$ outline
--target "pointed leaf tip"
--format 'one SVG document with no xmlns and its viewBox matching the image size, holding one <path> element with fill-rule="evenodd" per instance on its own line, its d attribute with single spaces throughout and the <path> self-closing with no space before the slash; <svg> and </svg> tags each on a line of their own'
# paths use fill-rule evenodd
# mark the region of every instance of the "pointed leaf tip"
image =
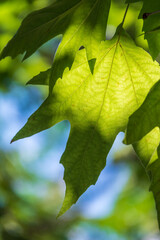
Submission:
<svg viewBox="0 0 160 240">
<path fill-rule="evenodd" d="M 16 139 L 16 136 L 17 134 L 11 139 L 10 144 L 11 144 L 16 141 L 20 139 Z"/>
<path fill-rule="evenodd" d="M 21 138 L 18 137 L 18 133 L 11 139 L 10 143 L 11 145 L 14 141 L 15 142 Z"/>
</svg>

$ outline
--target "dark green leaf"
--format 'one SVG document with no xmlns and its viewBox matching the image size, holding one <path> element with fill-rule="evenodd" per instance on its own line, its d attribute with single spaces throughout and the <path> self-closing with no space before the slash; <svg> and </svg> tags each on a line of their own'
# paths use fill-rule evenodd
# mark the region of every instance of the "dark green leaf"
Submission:
<svg viewBox="0 0 160 240">
<path fill-rule="evenodd" d="M 40 74 L 37 75 L 27 82 L 27 84 L 38 85 L 49 85 L 49 80 L 51 72 L 51 69 L 49 69 L 45 71 L 40 73 Z"/>
<path fill-rule="evenodd" d="M 139 109 L 130 116 L 128 124 L 126 133 L 125 142 L 126 143 L 128 144 L 133 143 L 141 139 L 155 127 L 160 127 L 160 81 L 158 81 L 153 87 L 147 96 L 144 102 Z"/>
<path fill-rule="evenodd" d="M 154 60 L 156 58 L 160 52 L 160 40 L 159 42 L 160 36 L 160 1 L 155 0 L 149 1 L 151 0 L 141 0 L 143 2 L 143 6 L 140 13 L 139 18 L 140 18 L 144 19 L 143 30 L 145 32 L 144 36 L 146 40 L 147 39 L 149 47 L 150 52 Z M 127 0 L 128 3 L 138 2 L 139 0 Z"/>
<path fill-rule="evenodd" d="M 5 58 L 7 56 L 16 57 L 18 54 L 26 52 L 25 53 L 24 59 L 28 57 L 32 54 L 43 44 L 47 41 L 56 36 L 63 33 L 63 38 L 61 43 L 57 51 L 52 68 L 51 75 L 50 87 L 51 89 L 58 78 L 61 77 L 63 72 L 66 67 L 70 68 L 73 62 L 76 53 L 78 49 L 83 45 L 86 49 L 88 58 L 94 58 L 101 40 L 105 40 L 106 27 L 110 5 L 110 0 L 60 0 L 49 6 L 45 8 L 34 12 L 28 15 L 23 21 L 17 33 L 10 41 L 4 49 L 1 54 L 0 59 Z"/>
<path fill-rule="evenodd" d="M 13 38 L 9 42 L 2 52 L 0 58 L 1 59 L 5 58 L 6 56 L 10 56 L 14 58 L 19 54 L 25 53 L 24 59 L 29 57 L 31 55 L 43 44 L 52 38 L 60 34 L 62 34 L 69 25 L 72 16 L 80 1 L 81 0 L 60 0 L 47 7 L 40 10 L 35 11 L 28 15 L 23 21 L 19 29 Z"/>
</svg>

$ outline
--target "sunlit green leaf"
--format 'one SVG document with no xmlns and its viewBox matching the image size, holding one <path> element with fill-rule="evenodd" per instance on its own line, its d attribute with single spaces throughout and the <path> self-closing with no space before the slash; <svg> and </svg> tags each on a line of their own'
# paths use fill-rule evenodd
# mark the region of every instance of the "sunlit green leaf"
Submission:
<svg viewBox="0 0 160 240">
<path fill-rule="evenodd" d="M 133 41 L 123 30 L 120 37 L 119 28 L 113 40 L 101 42 L 95 65 L 93 75 L 90 66 L 94 65 L 95 60 L 93 59 L 88 62 L 85 49 L 78 51 L 76 58 L 70 71 L 66 68 L 61 79 L 56 82 L 52 93 L 36 112 L 30 117 L 27 123 L 17 134 L 13 139 L 13 141 L 32 135 L 50 127 L 59 122 L 66 119 L 70 121 L 71 125 L 71 130 L 66 149 L 62 157 L 61 162 L 64 166 L 65 170 L 64 178 L 66 183 L 66 194 L 64 203 L 62 208 L 60 214 L 64 213 L 71 205 L 75 203 L 82 193 L 91 185 L 96 183 L 98 177 L 106 162 L 106 157 L 112 145 L 117 134 L 121 131 L 125 130 L 129 116 L 140 106 L 152 85 L 159 79 L 160 73 L 160 69 L 158 63 L 152 61 L 151 56 L 142 49 L 137 47 Z"/>
<path fill-rule="evenodd" d="M 63 71 L 66 67 L 70 68 L 73 62 L 76 53 L 79 48 L 84 47 L 86 48 L 87 54 L 88 59 L 96 57 L 97 51 L 99 47 L 100 42 L 106 39 L 106 29 L 111 0 L 81 0 L 70 21 L 70 25 L 65 31 L 62 41 L 56 53 L 54 61 L 51 72 L 50 83 L 50 91 L 51 91 L 57 79 L 62 76 Z"/>
</svg>

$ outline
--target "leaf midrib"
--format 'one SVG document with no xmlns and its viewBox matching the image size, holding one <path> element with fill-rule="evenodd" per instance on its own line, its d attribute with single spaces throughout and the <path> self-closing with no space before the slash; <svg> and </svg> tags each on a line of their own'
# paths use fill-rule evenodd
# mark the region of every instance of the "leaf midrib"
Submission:
<svg viewBox="0 0 160 240">
<path fill-rule="evenodd" d="M 137 108 L 139 106 L 139 102 L 137 97 L 135 88 L 132 76 L 130 68 L 126 57 L 125 52 L 121 44 L 119 42 L 119 45 L 121 49 L 126 63 L 128 70 L 131 82 L 131 83 L 135 97 L 137 105 Z"/>
<path fill-rule="evenodd" d="M 77 88 L 73 91 L 71 95 L 67 96 L 69 97 L 67 98 L 62 102 L 60 102 L 61 105 L 67 102 L 68 99 L 72 98 L 72 97 L 80 88 L 87 79 L 91 76 L 91 72 L 90 72 L 89 73 L 86 77 Z M 95 68 L 96 69 L 99 65 L 103 59 L 112 49 L 113 48 L 114 48 L 116 44 L 115 44 L 110 48 L 109 48 L 107 52 L 101 59 L 97 64 Z M 62 77 L 61 81 L 63 79 Z M 84 64 L 86 63 L 85 61 Z M 89 70 L 90 71 L 90 68 Z"/>
<path fill-rule="evenodd" d="M 99 113 L 96 123 L 96 127 L 98 124 L 98 122 L 100 118 L 104 104 L 108 88 L 108 87 L 110 80 L 112 72 L 113 65 L 115 56 L 117 49 L 119 41 L 119 39 L 118 39 L 115 45 L 115 51 L 114 51 L 111 63 L 111 65 L 108 78 L 107 81 L 104 94 L 102 101 L 101 107 Z"/>
</svg>

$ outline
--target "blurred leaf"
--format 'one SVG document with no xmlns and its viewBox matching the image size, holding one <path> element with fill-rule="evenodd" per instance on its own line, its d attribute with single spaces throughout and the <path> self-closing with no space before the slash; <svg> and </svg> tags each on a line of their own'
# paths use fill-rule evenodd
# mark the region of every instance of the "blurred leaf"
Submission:
<svg viewBox="0 0 160 240">
<path fill-rule="evenodd" d="M 145 100 L 141 106 L 129 119 L 126 133 L 125 142 L 129 144 L 135 142 L 135 149 L 151 179 L 151 189 L 153 193 L 155 200 L 157 209 L 159 224 L 160 226 L 160 205 L 159 207 L 160 197 L 159 195 L 160 189 L 159 183 L 160 179 L 160 173 L 159 175 L 160 167 L 160 147 L 158 147 L 160 140 L 160 132 L 158 127 L 160 127 L 160 117 L 159 113 L 160 97 L 160 81 L 158 81 L 152 88 Z M 139 142 L 136 141 L 143 139 Z M 158 148 L 158 154 L 157 151 L 157 146 Z"/>
</svg>

